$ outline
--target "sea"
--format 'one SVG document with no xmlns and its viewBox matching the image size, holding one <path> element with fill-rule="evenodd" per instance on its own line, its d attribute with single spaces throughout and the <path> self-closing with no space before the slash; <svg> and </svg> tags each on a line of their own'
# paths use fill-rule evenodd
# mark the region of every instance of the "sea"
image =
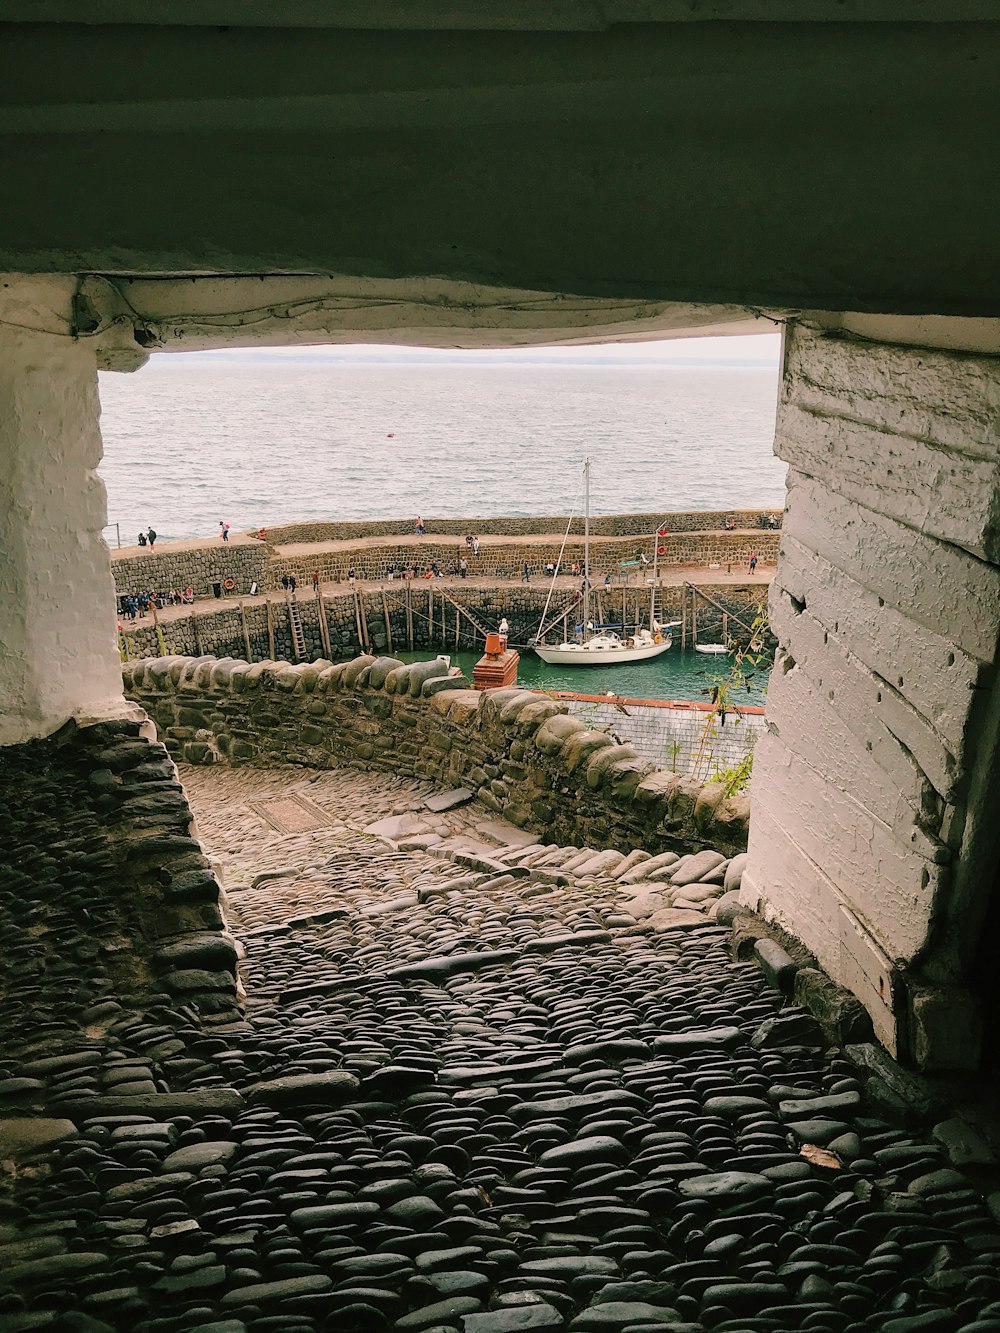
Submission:
<svg viewBox="0 0 1000 1333">
<path fill-rule="evenodd" d="M 672 343 L 494 352 L 389 348 L 270 349 L 155 355 L 139 373 L 100 375 L 104 459 L 99 469 L 108 493 L 108 544 L 133 545 L 139 531 L 153 525 L 160 540 L 217 536 L 220 519 L 241 531 L 306 520 L 563 515 L 582 510 L 582 462 L 591 458 L 591 509 L 593 514 L 784 506 L 785 468 L 771 453 L 780 367 L 776 337 Z M 699 660 L 678 674 L 681 654 L 672 651 L 650 664 L 601 670 L 641 674 L 598 683 L 591 668 L 579 689 L 697 699 L 704 680 Z"/>
</svg>

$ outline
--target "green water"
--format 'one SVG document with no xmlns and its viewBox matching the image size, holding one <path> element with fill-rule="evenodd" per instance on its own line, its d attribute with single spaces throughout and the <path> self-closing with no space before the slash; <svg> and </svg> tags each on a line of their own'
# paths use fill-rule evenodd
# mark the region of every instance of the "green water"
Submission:
<svg viewBox="0 0 1000 1333">
<path fill-rule="evenodd" d="M 613 693 L 627 697 L 705 702 L 716 682 L 729 680 L 732 667 L 732 658 L 707 655 L 674 647 L 657 658 L 645 662 L 608 666 L 570 667 L 547 664 L 527 649 L 521 653 L 517 682 L 528 688 L 548 690 L 568 690 L 591 694 Z M 757 668 L 745 666 L 748 684 L 731 691 L 734 702 L 762 706 L 770 665 L 768 661 Z M 462 651 L 450 654 L 452 660 L 470 680 L 479 654 Z M 405 661 L 427 660 L 431 653 L 420 652 L 393 654 Z"/>
</svg>

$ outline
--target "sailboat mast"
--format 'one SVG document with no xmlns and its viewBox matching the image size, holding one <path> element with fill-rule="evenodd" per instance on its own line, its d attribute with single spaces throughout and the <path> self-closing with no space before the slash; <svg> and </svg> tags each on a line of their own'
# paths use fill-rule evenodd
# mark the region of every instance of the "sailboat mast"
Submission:
<svg viewBox="0 0 1000 1333">
<path fill-rule="evenodd" d="M 584 467 L 584 498 L 585 502 L 584 517 L 584 554 L 583 641 L 586 642 L 588 637 L 590 589 L 589 525 L 590 515 L 590 458 L 586 457 Z"/>
</svg>

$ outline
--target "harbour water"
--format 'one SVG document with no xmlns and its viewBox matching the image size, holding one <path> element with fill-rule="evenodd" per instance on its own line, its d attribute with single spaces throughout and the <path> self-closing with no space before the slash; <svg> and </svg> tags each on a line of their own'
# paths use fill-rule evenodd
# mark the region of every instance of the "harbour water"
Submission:
<svg viewBox="0 0 1000 1333">
<path fill-rule="evenodd" d="M 608 348 L 571 349 L 574 359 L 517 361 L 516 354 L 419 354 L 421 359 L 363 360 L 330 348 L 307 353 L 218 353 L 158 355 L 137 375 L 101 375 L 104 458 L 100 471 L 108 490 L 108 516 L 128 545 L 151 523 L 162 539 L 216 535 L 222 519 L 238 530 L 308 519 L 565 514 L 579 501 L 582 459 L 593 458 L 592 508 L 596 514 L 783 505 L 785 467 L 771 455 L 778 374 L 776 345 L 766 358 L 671 361 L 668 343 L 663 359 L 611 362 Z"/>
<path fill-rule="evenodd" d="M 517 681 L 526 688 L 550 691 L 565 690 L 590 694 L 612 693 L 620 697 L 709 702 L 713 688 L 721 682 L 726 682 L 733 703 L 762 706 L 771 663 L 766 653 L 757 667 L 746 663 L 734 674 L 731 657 L 713 656 L 682 649 L 676 646 L 653 660 L 615 666 L 576 668 L 547 664 L 530 651 L 521 652 Z M 448 654 L 470 681 L 479 654 L 458 652 Z M 422 652 L 394 654 L 405 660 L 426 660 L 430 654 Z"/>
</svg>

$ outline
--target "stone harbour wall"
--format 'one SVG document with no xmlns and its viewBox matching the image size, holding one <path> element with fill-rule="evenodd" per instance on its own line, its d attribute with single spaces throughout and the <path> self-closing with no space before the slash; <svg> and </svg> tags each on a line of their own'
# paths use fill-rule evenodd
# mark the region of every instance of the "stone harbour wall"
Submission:
<svg viewBox="0 0 1000 1333">
<path fill-rule="evenodd" d="M 561 561 L 561 570 L 568 574 L 573 562 L 584 562 L 583 538 L 573 537 L 563 546 L 561 537 L 550 536 L 531 543 L 483 544 L 477 556 L 459 540 L 453 545 L 430 539 L 402 544 L 387 543 L 376 547 L 346 547 L 335 550 L 284 554 L 278 549 L 267 567 L 267 587 L 279 587 L 282 575 L 293 573 L 301 584 L 317 571 L 322 582 L 345 581 L 351 568 L 361 580 L 386 580 L 390 572 L 411 567 L 420 572 L 436 563 L 443 573 L 465 556 L 471 576 L 479 578 L 521 579 L 526 561 L 532 578 L 545 579 L 544 565 Z M 777 531 L 754 533 L 720 531 L 672 534 L 661 541 L 666 553 L 657 558 L 663 566 L 707 566 L 714 564 L 727 569 L 746 569 L 751 553 L 756 552 L 762 565 L 776 563 L 779 537 Z M 624 573 L 634 582 L 652 576 L 652 555 L 648 542 L 641 544 L 631 538 L 600 538 L 591 541 L 591 575 L 596 581 L 609 572 L 615 579 Z M 637 561 L 640 551 L 651 561 L 647 567 L 632 566 L 622 571 L 622 562 Z"/>
<path fill-rule="evenodd" d="M 295 574 L 302 585 L 316 569 L 324 582 L 343 581 L 352 567 L 360 580 L 387 580 L 390 569 L 412 567 L 422 571 L 434 562 L 443 570 L 465 555 L 473 576 L 520 579 L 525 559 L 532 577 L 542 578 L 544 564 L 558 561 L 566 519 L 491 520 L 477 557 L 462 539 L 471 529 L 466 520 L 452 520 L 454 528 L 434 527 L 421 542 L 414 540 L 412 523 L 325 525 L 294 525 L 270 531 L 266 542 L 244 540 L 189 546 L 181 542 L 161 543 L 152 551 L 110 551 L 117 595 L 193 587 L 196 599 L 213 597 L 213 583 L 233 579 L 236 593 L 246 595 L 255 581 L 262 590 L 279 588 L 282 574 Z M 745 567 L 753 550 L 763 565 L 776 562 L 780 532 L 758 528 L 760 511 L 736 511 L 737 531 L 724 531 L 725 514 L 678 514 L 666 516 L 669 533 L 660 544 L 667 550 L 660 560 L 665 566 L 717 565 L 724 569 Z M 620 562 L 636 560 L 640 551 L 652 560 L 650 525 L 664 517 L 625 515 L 593 520 L 591 562 L 595 578 L 620 573 Z M 291 543 L 358 540 L 359 546 L 334 550 L 286 551 Z M 567 542 L 562 561 L 564 569 L 583 559 L 582 537 L 576 535 Z M 537 536 L 539 540 L 518 543 L 491 540 L 496 537 Z M 651 575 L 651 566 L 625 571 L 632 580 Z M 342 526 L 351 530 L 326 535 L 325 528 Z M 386 537 L 375 545 L 361 544 L 363 538 Z M 696 519 L 706 521 L 704 529 L 693 526 Z"/>
<path fill-rule="evenodd" d="M 145 591 L 167 591 L 192 587 L 197 598 L 213 596 L 213 582 L 232 578 L 240 592 L 247 592 L 254 581 L 264 588 L 269 555 L 268 547 L 263 543 L 246 544 L 220 541 L 217 546 L 185 548 L 179 543 L 165 544 L 141 555 L 111 553 L 111 565 L 118 596 Z"/>
<path fill-rule="evenodd" d="M 489 589 L 470 584 L 443 588 L 434 580 L 394 580 L 378 590 L 351 590 L 322 594 L 329 641 L 329 653 L 322 635 L 319 604 L 313 592 L 300 588 L 294 599 L 304 631 L 308 659 L 349 657 L 362 650 L 395 651 L 407 649 L 482 650 L 485 630 L 493 631 L 503 617 L 509 619 L 511 644 L 525 646 L 538 629 L 549 586 L 505 583 Z M 129 658 L 170 654 L 232 656 L 258 661 L 271 657 L 294 660 L 287 598 L 272 597 L 270 620 L 274 648 L 269 637 L 267 606 L 263 599 L 247 599 L 242 608 L 221 605 L 170 618 L 161 617 L 159 633 L 149 616 L 138 622 L 120 622 Z M 766 593 L 761 585 L 699 585 L 731 614 L 751 622 Z M 629 624 L 649 622 L 649 589 L 634 584 L 624 590 L 626 619 Z M 594 613 L 598 620 L 621 621 L 622 588 L 595 590 Z M 722 638 L 722 613 L 701 601 L 698 610 L 699 636 L 703 641 Z M 680 619 L 682 587 L 664 586 L 657 593 L 660 617 L 667 621 Z M 549 622 L 569 608 L 569 624 L 578 618 L 575 591 L 557 588 L 549 608 Z M 470 614 L 456 612 L 456 603 Z M 730 622 L 731 636 L 739 627 Z"/>
<path fill-rule="evenodd" d="M 591 516 L 591 535 L 600 536 L 652 535 L 665 521 L 672 532 L 723 530 L 727 518 L 732 518 L 738 528 L 757 529 L 762 516 L 781 521 L 782 510 L 733 509 L 729 510 Z M 404 536 L 413 534 L 415 515 L 406 518 L 375 521 L 365 520 L 315 521 L 272 526 L 267 529 L 268 542 L 275 544 L 344 540 L 374 536 Z M 467 518 L 423 518 L 428 534 L 457 534 L 460 538 L 467 534 L 514 536 L 564 532 L 570 520 L 568 515 L 553 516 L 482 516 Z M 574 521 L 576 527 L 582 522 L 578 514 Z M 258 529 L 254 529 L 247 535 L 256 536 Z"/>
<path fill-rule="evenodd" d="M 188 763 L 298 764 L 321 769 L 344 765 L 426 778 L 446 787 L 468 787 L 486 807 L 546 841 L 629 851 L 638 845 L 652 852 L 715 848 L 728 855 L 744 850 L 750 803 L 744 795 L 725 800 L 721 784 L 703 785 L 686 776 L 657 768 L 630 745 L 619 745 L 606 733 L 569 714 L 567 705 L 525 690 L 471 691 L 462 677 L 446 676 L 441 661 L 405 665 L 393 657 L 364 655 L 344 664 L 248 663 L 234 659 L 169 657 L 124 664 L 125 693 L 149 711 L 169 752 Z"/>
</svg>

